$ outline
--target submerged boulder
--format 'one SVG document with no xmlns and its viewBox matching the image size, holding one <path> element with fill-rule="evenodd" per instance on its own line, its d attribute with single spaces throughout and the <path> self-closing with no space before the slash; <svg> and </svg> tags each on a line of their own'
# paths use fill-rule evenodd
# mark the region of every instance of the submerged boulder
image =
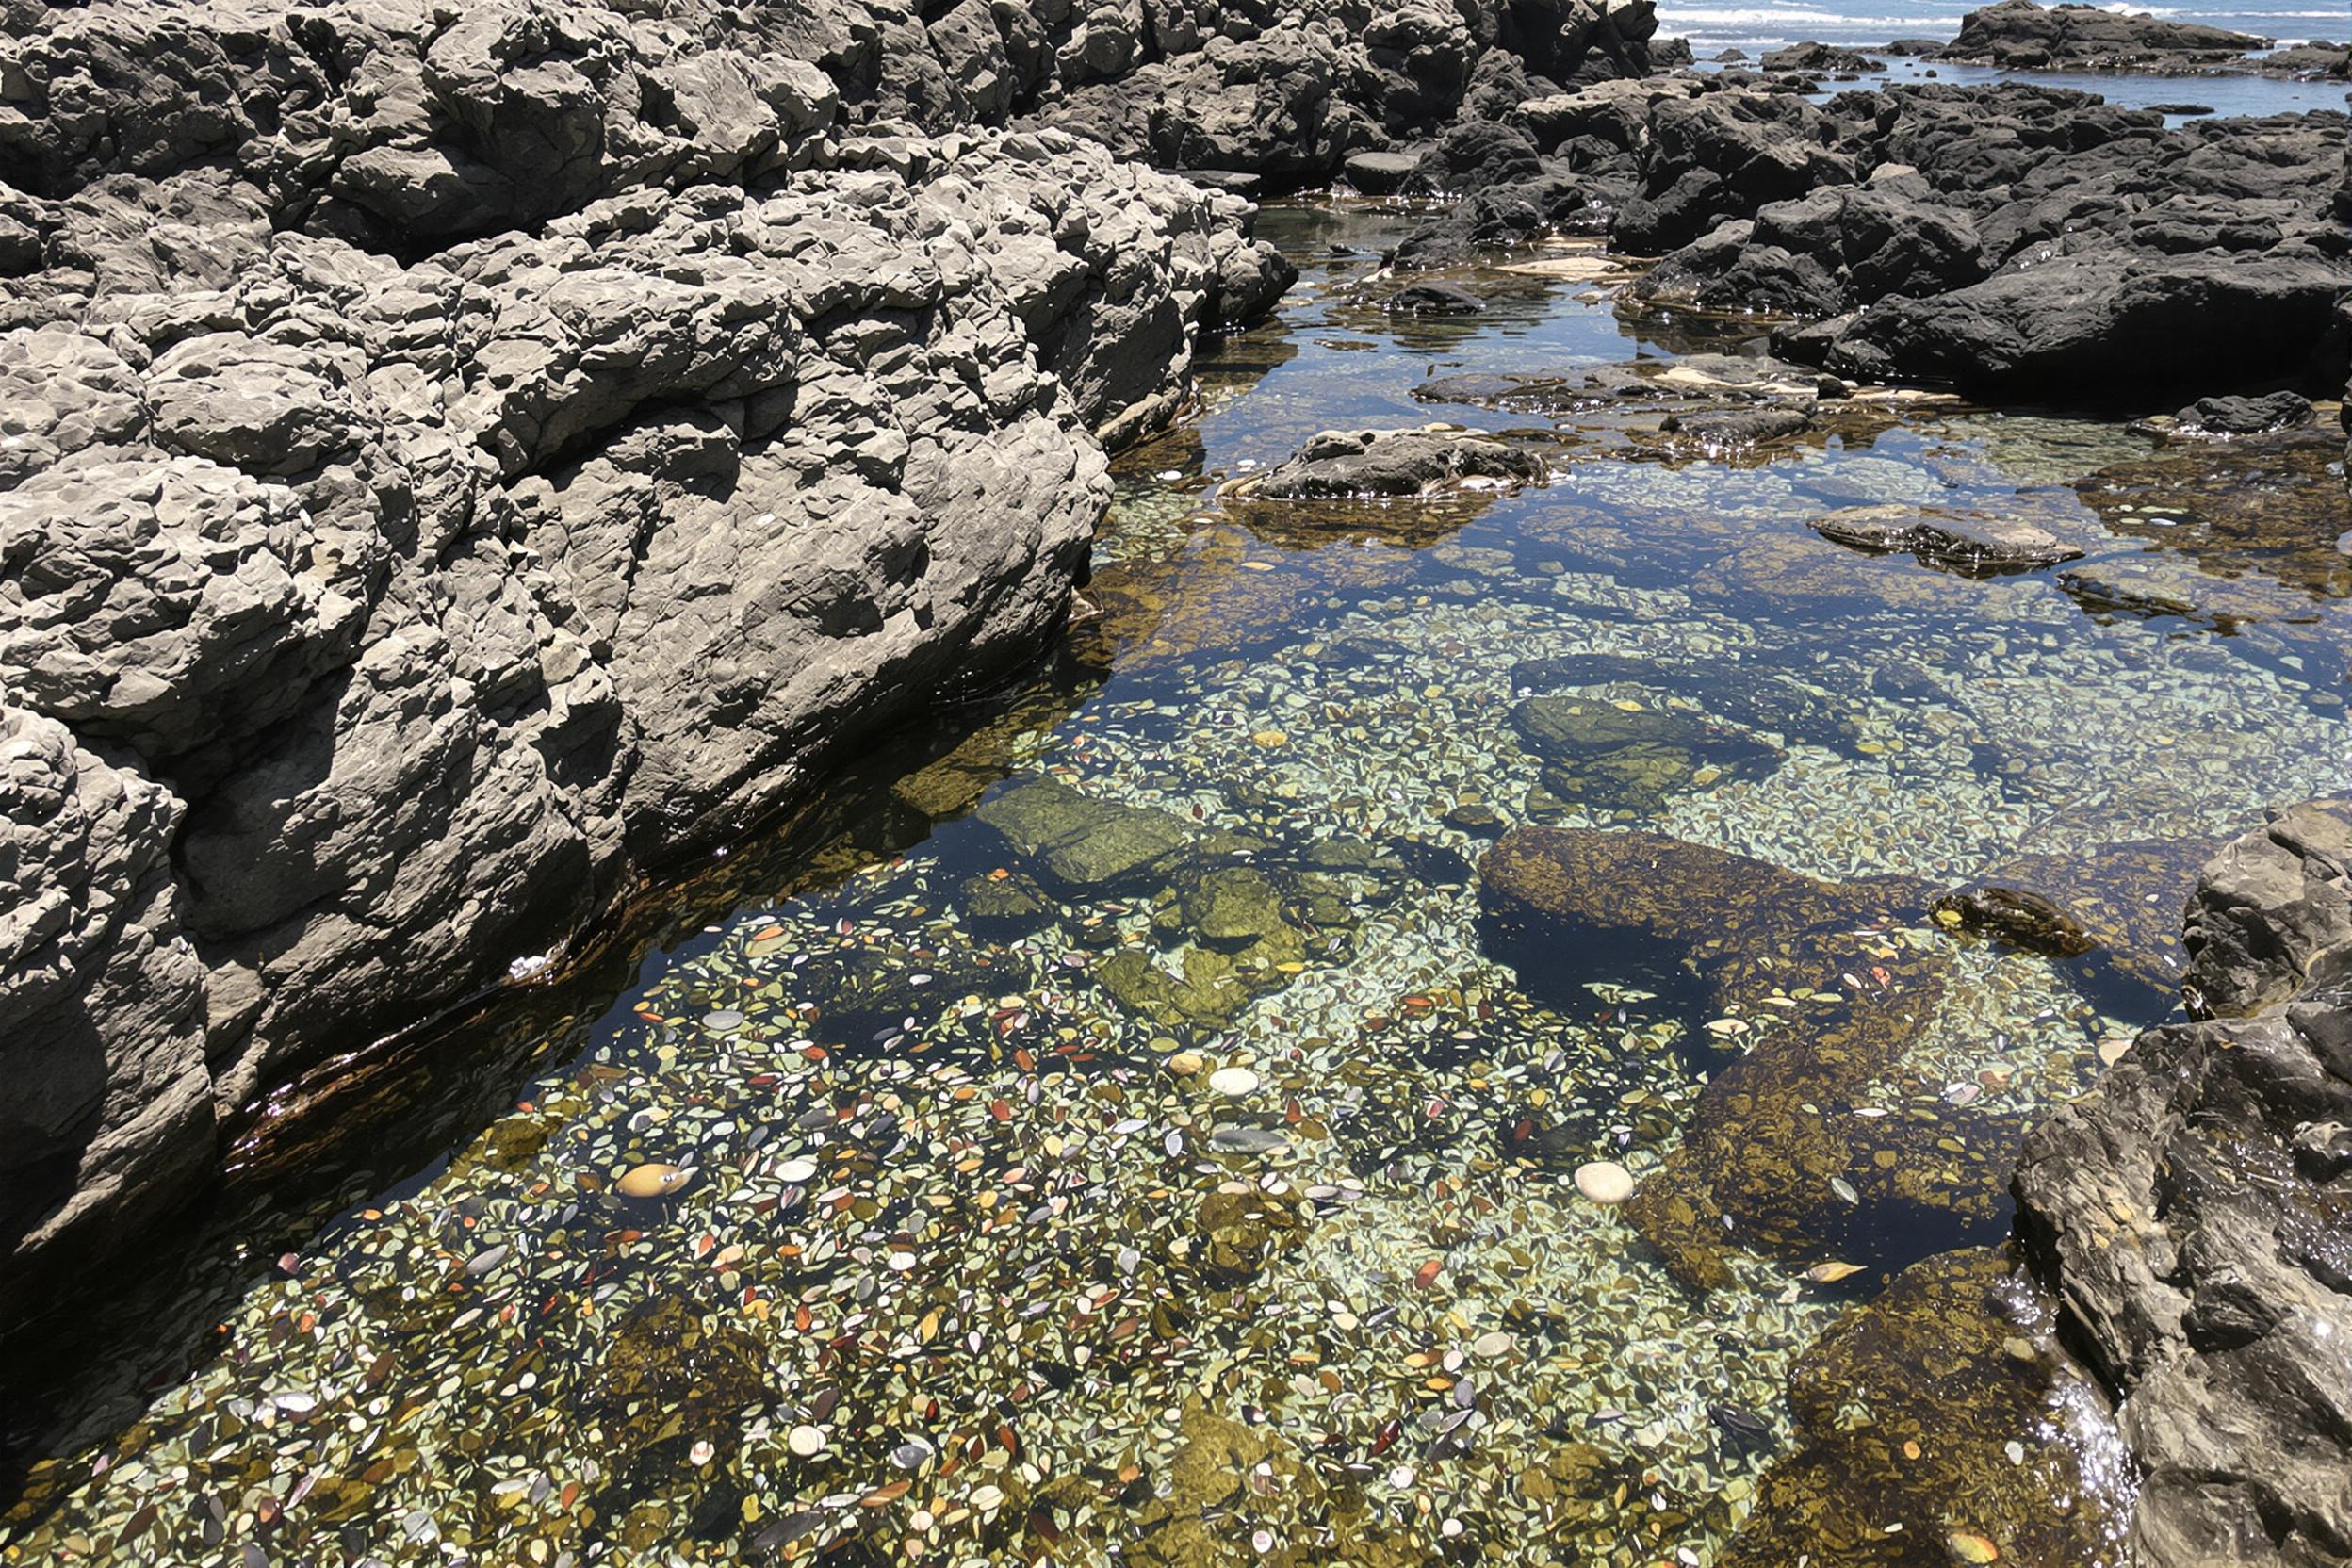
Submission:
<svg viewBox="0 0 2352 1568">
<path fill-rule="evenodd" d="M 1780 749 L 1697 712 L 1574 695 L 1553 694 L 1527 697 L 1512 710 L 1511 722 L 1526 746 L 1544 761 L 1544 785 L 1556 795 L 1601 811 L 1654 812 L 1672 792 L 1710 787 L 1730 778 L 1761 776 L 1772 772 L 1784 757 Z"/>
<path fill-rule="evenodd" d="M 1903 1063 L 1926 1031 L 1950 978 L 1948 955 L 1899 934 L 1925 910 L 1930 890 L 1900 877 L 1829 884 L 1727 852 L 1647 833 L 1523 827 L 1503 836 L 1479 868 L 1485 941 L 1539 995 L 1560 995 L 1591 980 L 1642 987 L 1700 1042 L 1737 1041 L 1744 1050 L 1715 1070 L 1677 1146 L 1641 1184 L 1623 1212 L 1680 1279 L 1702 1290 L 1729 1282 L 1733 1249 L 1894 1266 L 1997 1232 L 2004 1217 L 2001 1183 L 2022 1122 L 1989 1104 L 1947 1104 Z"/>
<path fill-rule="evenodd" d="M 1913 1265 L 1876 1298 L 1849 1310 L 1798 1357 L 1788 1378 L 1799 1445 L 1763 1472 L 1755 1508 L 1720 1560 L 1728 1568 L 1892 1568 L 1898 1564 L 2068 1564 L 2070 1568 L 2124 1568 L 2115 1539 L 2128 1494 L 2118 1483 L 2125 1458 L 2102 1390 L 2074 1366 L 2057 1342 L 2051 1307 L 2005 1251 L 1984 1249 L 1952 1252 Z"/>
</svg>

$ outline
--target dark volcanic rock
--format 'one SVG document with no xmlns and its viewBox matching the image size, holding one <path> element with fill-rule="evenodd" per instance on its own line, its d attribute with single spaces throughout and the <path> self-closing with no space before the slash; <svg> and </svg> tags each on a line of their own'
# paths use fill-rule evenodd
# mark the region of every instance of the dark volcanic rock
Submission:
<svg viewBox="0 0 2352 1568">
<path fill-rule="evenodd" d="M 2311 400 L 2289 391 L 2260 397 L 2206 397 L 2176 413 L 2177 428 L 2185 433 L 2227 436 L 2246 435 L 2298 427 L 2311 422 L 2315 416 Z"/>
<path fill-rule="evenodd" d="M 2116 70 L 2217 63 L 2271 44 L 2269 39 L 2143 14 L 2122 13 L 2088 5 L 2067 4 L 2045 8 L 2030 0 L 2005 0 L 1964 16 L 1958 36 L 1935 56 L 1942 61 L 2019 68 Z"/>
<path fill-rule="evenodd" d="M 2347 952 L 2344 858 L 2352 846 L 2352 818 L 2341 806 L 2300 806 L 2233 843 L 2210 867 L 2188 917 L 2196 997 L 2232 1017 L 2146 1033 L 2088 1095 L 2061 1109 L 2029 1138 L 2017 1179 L 2020 1232 L 2034 1266 L 2061 1300 L 2070 1340 L 2119 1401 L 2119 1426 L 2143 1479 L 2128 1534 L 2133 1560 L 2158 1568 L 2221 1562 L 2282 1565 L 2341 1560 L 2352 1552 L 2352 1498 L 2344 1485 L 2344 1447 L 2352 1412 L 2341 1345 L 2352 1329 L 2352 1168 L 2343 1130 L 2352 1124 L 2352 996 L 2339 986 Z"/>
<path fill-rule="evenodd" d="M 1871 58 L 1856 51 L 1839 48 L 1816 41 L 1805 41 L 1764 53 L 1758 64 L 1767 72 L 1788 72 L 1817 74 L 1880 71 L 1885 69 L 1885 61 Z"/>
<path fill-rule="evenodd" d="M 1763 406 L 1749 408 L 1719 409 L 1670 414 L 1661 423 L 1661 430 L 1712 451 L 1747 448 L 1795 435 L 1811 428 L 1811 416 L 1804 408 Z"/>
<path fill-rule="evenodd" d="M 1538 457 L 1483 433 L 1444 425 L 1419 429 L 1323 433 L 1311 439 L 1291 458 L 1266 474 L 1236 482 L 1228 489 L 1236 497 L 1281 500 L 1308 500 L 1411 496 L 1460 485 L 1494 487 L 1541 482 L 1546 469 Z"/>
<path fill-rule="evenodd" d="M 2352 269 L 2341 255 L 2291 246 L 2262 256 L 2207 252 L 2177 256 L 2108 249 L 2055 257 L 2030 267 L 2005 270 L 1971 286 L 1927 298 L 1890 298 L 1862 311 L 1835 336 L 1825 361 L 1838 374 L 1864 380 L 1919 379 L 1948 381 L 1967 389 L 2112 402 L 2145 396 L 2148 386 L 2257 381 L 2285 376 L 2324 387 L 2344 380 L 2344 345 L 2331 335 L 2335 301 L 2352 283 Z"/>
<path fill-rule="evenodd" d="M 1766 205 L 1747 223 L 1731 222 L 1665 258 L 1636 286 L 1636 296 L 1652 302 L 1717 310 L 1761 310 L 1805 317 L 1836 315 L 1891 295 L 1933 295 L 1967 286 L 1984 277 L 1988 265 L 1970 216 L 1934 201 L 1922 182 L 1913 179 L 1822 190 L 1795 201 Z"/>
</svg>

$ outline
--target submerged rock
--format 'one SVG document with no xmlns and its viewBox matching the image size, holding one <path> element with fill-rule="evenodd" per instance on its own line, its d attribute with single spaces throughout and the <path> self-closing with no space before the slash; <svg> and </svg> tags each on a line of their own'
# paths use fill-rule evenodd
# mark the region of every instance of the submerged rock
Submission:
<svg viewBox="0 0 2352 1568">
<path fill-rule="evenodd" d="M 1912 1265 L 1878 1298 L 1846 1312 L 1798 1359 L 1788 1379 L 1800 1446 L 1763 1473 L 1755 1509 L 1720 1560 L 1728 1568 L 1896 1568 L 1900 1564 L 2008 1563 L 2123 1568 L 2128 1560 L 2116 1537 L 2131 1496 L 2127 1464 L 2103 1392 L 2071 1364 L 2054 1340 L 2051 1306 L 2007 1254 L 1986 1249 L 1951 1253 Z"/>
<path fill-rule="evenodd" d="M 1544 784 L 1554 794 L 1601 811 L 1654 812 L 1672 792 L 1710 787 L 1727 779 L 1768 776 L 1782 760 L 1783 752 L 1739 730 L 1682 710 L 1638 707 L 1582 696 L 1539 695 L 1523 699 L 1511 711 L 1511 721 L 1527 747 L 1545 761 Z"/>
<path fill-rule="evenodd" d="M 1168 813 L 1102 799 L 1051 777 L 1019 779 L 995 792 L 972 815 L 998 835 L 1011 855 L 1036 865 L 1066 889 L 1090 890 L 1133 884 L 1166 867 L 1196 836 L 1190 825 Z"/>
<path fill-rule="evenodd" d="M 2023 1120 L 1991 1102 L 1952 1103 L 1905 1064 L 1933 1021 L 1952 975 L 1946 952 L 1889 940 L 1888 932 L 1921 919 L 1930 891 L 1903 878 L 1826 883 L 1740 856 L 1652 834 L 1528 827 L 1505 835 L 1481 864 L 1480 896 L 1489 951 L 1518 968 L 1524 986 L 1547 996 L 1599 979 L 1648 988 L 1697 1040 L 1739 1039 L 1742 1054 L 1717 1064 L 1677 1146 L 1632 1194 L 1625 1212 L 1679 1279 L 1702 1290 L 1730 1282 L 1728 1249 L 1761 1249 L 1802 1259 L 1838 1258 L 1896 1266 L 1949 1247 L 1996 1235 L 2004 1217 L 2002 1184 Z"/>
</svg>

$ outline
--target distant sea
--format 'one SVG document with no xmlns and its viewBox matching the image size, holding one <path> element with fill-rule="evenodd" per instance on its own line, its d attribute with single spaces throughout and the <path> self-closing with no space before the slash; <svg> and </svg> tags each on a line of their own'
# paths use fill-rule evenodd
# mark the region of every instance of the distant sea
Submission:
<svg viewBox="0 0 2352 1568">
<path fill-rule="evenodd" d="M 1988 0 L 1828 0 L 1783 5 L 1658 0 L 1661 33 L 1687 38 L 1703 65 L 1728 48 L 1753 56 L 1790 42 L 1813 41 L 1856 49 L 1878 48 L 1896 39 L 1952 40 L 1964 15 Z M 2000 72 L 1987 69 L 1933 65 L 1912 58 L 1889 57 L 1885 74 L 1863 81 L 1919 82 L 1930 75 L 1959 84 L 2020 79 L 2088 90 L 2129 108 L 2192 102 L 2226 116 L 2347 107 L 2344 82 L 2290 82 L 2246 75 L 2161 76 Z M 2319 39 L 2340 43 L 2352 40 L 2352 0 L 2331 7 L 2274 0 L 2267 8 L 2212 6 L 2158 7 L 2108 4 L 2101 8 L 2200 23 L 2275 40 L 2280 46 Z"/>
<path fill-rule="evenodd" d="M 1951 39 L 1956 35 L 1962 16 L 1978 6 L 1957 0 L 1861 0 L 1852 4 L 1744 5 L 1662 0 L 1658 8 L 1663 32 L 1688 38 L 1702 57 L 1730 46 L 1751 51 L 1807 40 L 1846 46 L 1882 45 L 1896 38 Z M 2102 9 L 2138 11 L 2171 19 L 2200 23 L 2293 43 L 2317 38 L 2341 42 L 2352 38 L 2352 0 L 2334 6 L 2276 6 L 2266 8 L 2105 5 Z"/>
</svg>

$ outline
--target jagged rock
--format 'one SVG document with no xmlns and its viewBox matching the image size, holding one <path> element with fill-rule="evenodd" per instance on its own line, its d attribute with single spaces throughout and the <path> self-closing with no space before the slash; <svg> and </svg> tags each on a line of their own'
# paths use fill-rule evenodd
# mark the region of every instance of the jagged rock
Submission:
<svg viewBox="0 0 2352 1568">
<path fill-rule="evenodd" d="M 1539 457 L 1486 434 L 1446 425 L 1419 429 L 1323 433 L 1311 439 L 1291 458 L 1265 474 L 1229 486 L 1229 494 L 1272 500 L 1313 500 L 1419 495 L 1466 484 L 1501 487 L 1542 482 L 1546 470 Z"/>
<path fill-rule="evenodd" d="M 2233 841 L 2207 865 L 2188 911 L 2184 940 L 2191 963 L 2189 989 L 2199 1010 L 2221 1017 L 2246 1017 L 2279 1003 L 2309 988 L 2334 985 L 2352 976 L 2352 804 L 2329 799 L 2301 804 L 2275 815 L 2266 826 Z"/>
<path fill-rule="evenodd" d="M 1886 63 L 1854 50 L 1840 48 L 1816 41 L 1805 41 L 1763 53 L 1757 64 L 1767 72 L 1789 72 L 1812 74 L 1843 74 L 1883 71 Z"/>
<path fill-rule="evenodd" d="M 27 814 L 45 802 L 59 859 L 11 898 L 44 988 L 8 1004 L 31 1092 L 0 1163 L 8 1207 L 7 1316 L 204 1186 L 229 1143 L 320 1099 L 269 1095 L 323 1057 L 418 1021 L 579 931 L 632 883 L 799 797 L 834 760 L 956 688 L 1010 670 L 1061 624 L 1109 488 L 1102 448 L 1172 415 L 1201 335 L 1268 305 L 1292 277 L 1233 194 L 1141 168 L 1056 129 L 855 132 L 918 99 L 933 126 L 1008 119 L 1019 72 L 992 13 L 966 7 L 926 24 L 844 5 L 799 18 L 685 0 L 656 16 L 634 4 L 208 6 L 164 0 L 11 19 L 0 167 L 0 263 L 11 276 L 0 326 L 0 653 Z"/>
<path fill-rule="evenodd" d="M 1941 293 L 1977 282 L 1988 269 L 1969 216 L 1921 198 L 1931 194 L 1915 178 L 1819 191 L 1799 200 L 1762 206 L 1751 221 L 1729 223 L 1667 257 L 1637 285 L 1636 296 L 1657 302 L 1719 310 L 1764 310 L 1808 317 L 1838 315 L 1890 295 L 1916 296 Z"/>
<path fill-rule="evenodd" d="M 1957 38 L 1936 53 L 1936 59 L 1957 63 L 1992 65 L 2014 69 L 2046 68 L 2118 70 L 2138 67 L 2210 64 L 2270 46 L 2270 39 L 2139 13 L 2118 12 L 2089 5 L 2065 4 L 2045 8 L 2030 0 L 2004 0 L 1964 16 Z"/>
<path fill-rule="evenodd" d="M 11 704 L 0 708 L 0 1037 L 6 1037 L 9 1082 L 0 1106 L 8 1171 L 0 1191 L 0 1236 L 21 1270 L 67 1269 L 103 1257 L 114 1232 L 160 1217 L 209 1175 L 215 1156 L 212 1091 L 204 1053 L 204 966 L 178 926 L 184 897 L 169 859 L 183 804 L 127 762 L 84 747 L 64 725 Z"/>
<path fill-rule="evenodd" d="M 2342 1447 L 2348 1413 L 2340 1342 L 2352 1329 L 2345 1259 L 2352 1210 L 2333 1131 L 2352 1121 L 2352 996 L 2340 986 L 2345 930 L 2343 857 L 2352 825 L 2342 807 L 2315 802 L 2285 812 L 2216 857 L 2198 890 L 2187 924 L 2199 999 L 2232 1017 L 2144 1033 L 2091 1093 L 2061 1108 L 2029 1137 L 2016 1181 L 2021 1235 L 2034 1266 L 2061 1300 L 2069 1340 L 2118 1401 L 2119 1426 L 2142 1480 L 2126 1535 L 2132 1560 L 2162 1568 L 2211 1563 L 2285 1564 L 2328 1560 L 2352 1552 L 2352 1500 L 2344 1487 Z"/>
</svg>

